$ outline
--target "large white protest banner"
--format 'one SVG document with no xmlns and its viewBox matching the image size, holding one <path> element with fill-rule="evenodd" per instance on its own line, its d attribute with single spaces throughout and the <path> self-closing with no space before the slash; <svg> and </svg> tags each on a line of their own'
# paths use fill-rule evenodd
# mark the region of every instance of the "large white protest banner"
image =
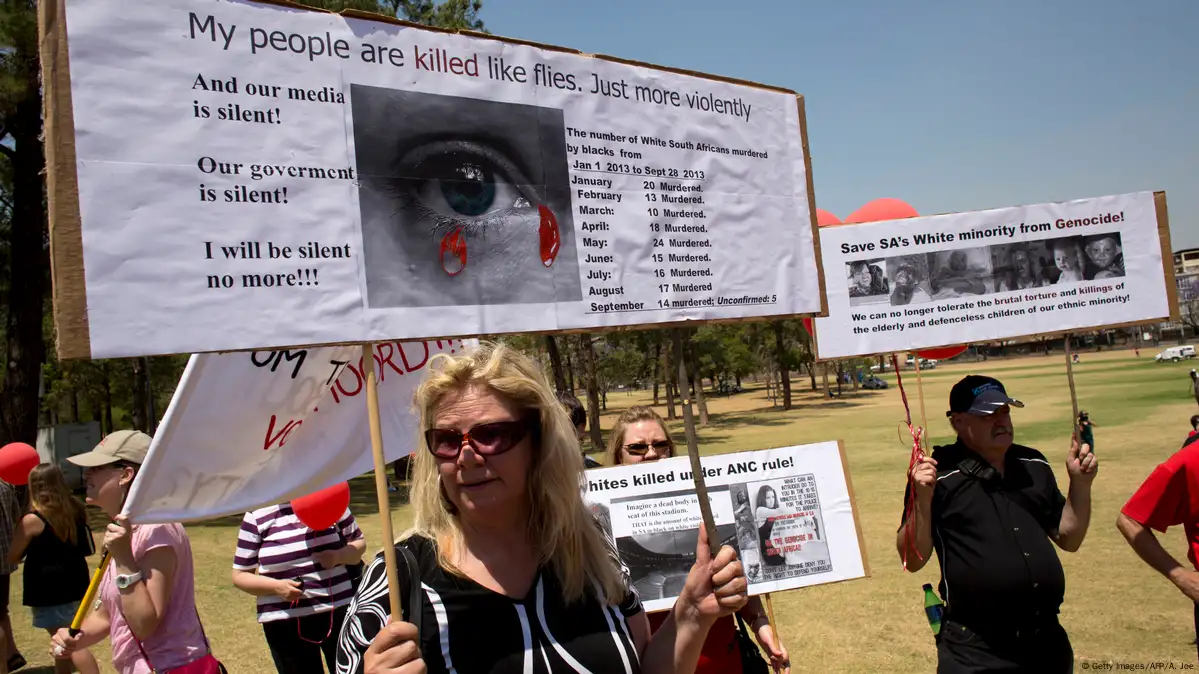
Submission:
<svg viewBox="0 0 1199 674">
<path fill-rule="evenodd" d="M 341 346 L 299 350 L 203 354 L 192 356 L 126 503 L 125 511 L 138 523 L 199 520 L 239 513 L 264 505 L 284 502 L 360 475 L 372 469 L 362 353 L 358 347 Z M 377 344 L 374 359 L 379 385 L 380 411 L 386 461 L 394 461 L 412 452 L 417 440 L 417 420 L 412 409 L 412 396 L 434 354 L 459 352 L 474 340 L 433 341 Z"/>
<path fill-rule="evenodd" d="M 737 548 L 754 595 L 869 576 L 844 454 L 838 441 L 815 444 L 702 457 L 702 465 L 720 543 Z M 693 562 L 701 516 L 688 458 L 680 458 L 587 471 L 585 498 L 613 540 L 647 611 L 663 610 L 671 607 Z"/>
<path fill-rule="evenodd" d="M 46 48 L 56 319 L 63 357 L 106 357 L 572 329 L 817 313 L 823 311 L 801 98 L 785 90 L 482 36 L 470 36 L 237 0 L 57 0 L 69 26 L 69 76 L 61 53 Z M 77 179 L 77 211 L 68 187 Z"/>
<path fill-rule="evenodd" d="M 865 355 L 1159 321 L 1178 314 L 1164 193 L 1143 192 L 1064 202 L 825 228 L 821 232 L 822 260 L 828 284 L 829 317 L 815 319 L 818 357 L 825 359 Z"/>
</svg>

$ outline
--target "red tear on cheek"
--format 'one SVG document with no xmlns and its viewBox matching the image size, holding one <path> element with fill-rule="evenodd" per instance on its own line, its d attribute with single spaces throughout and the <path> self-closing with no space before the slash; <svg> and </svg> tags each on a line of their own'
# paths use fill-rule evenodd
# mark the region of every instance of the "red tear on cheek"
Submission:
<svg viewBox="0 0 1199 674">
<path fill-rule="evenodd" d="M 544 266 L 551 267 L 559 252 L 560 246 L 560 231 L 555 217 L 552 211 L 545 205 L 539 205 L 540 223 L 539 231 L 540 245 L 540 255 Z"/>
<path fill-rule="evenodd" d="M 467 253 L 466 242 L 462 227 L 458 226 L 441 238 L 439 255 L 441 266 L 448 275 L 455 276 L 465 269 L 467 262 Z"/>
</svg>

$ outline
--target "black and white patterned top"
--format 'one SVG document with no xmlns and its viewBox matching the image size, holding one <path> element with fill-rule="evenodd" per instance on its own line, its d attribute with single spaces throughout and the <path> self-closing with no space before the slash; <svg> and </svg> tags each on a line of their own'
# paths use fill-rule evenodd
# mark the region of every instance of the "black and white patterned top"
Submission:
<svg viewBox="0 0 1199 674">
<path fill-rule="evenodd" d="M 598 590 L 571 604 L 566 604 L 554 573 L 546 567 L 539 570 L 533 587 L 524 599 L 514 599 L 492 591 L 470 580 L 448 574 L 437 565 L 435 543 L 419 536 L 400 542 L 412 552 L 421 570 L 423 602 L 420 648 L 430 674 L 492 674 L 611 673 L 640 674 L 639 661 L 627 620 L 644 609 L 632 588 L 620 607 L 607 606 Z M 390 612 L 385 565 L 381 552 L 363 574 L 361 585 L 345 619 L 338 645 L 336 674 L 362 674 L 364 652 L 385 623 Z M 411 583 L 403 556 L 397 554 L 401 583 L 401 596 L 407 599 Z M 404 618 L 408 619 L 409 606 L 404 606 Z"/>
</svg>

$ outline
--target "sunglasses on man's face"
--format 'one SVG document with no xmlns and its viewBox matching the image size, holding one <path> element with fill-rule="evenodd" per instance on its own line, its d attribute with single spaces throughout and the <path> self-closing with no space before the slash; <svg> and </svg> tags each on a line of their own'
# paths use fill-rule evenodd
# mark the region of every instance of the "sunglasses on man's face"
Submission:
<svg viewBox="0 0 1199 674">
<path fill-rule="evenodd" d="M 672 446 L 669 441 L 657 441 L 652 443 L 643 443 L 645 442 L 633 443 L 622 446 L 630 455 L 645 455 L 652 446 L 656 454 L 662 455 L 667 453 L 671 450 Z"/>
<path fill-rule="evenodd" d="M 435 457 L 452 460 L 458 458 L 464 439 L 477 454 L 488 456 L 501 454 L 511 449 L 526 437 L 532 425 L 531 421 L 526 419 L 480 424 L 463 433 L 456 430 L 435 428 L 425 431 L 425 437 L 428 449 Z"/>
</svg>

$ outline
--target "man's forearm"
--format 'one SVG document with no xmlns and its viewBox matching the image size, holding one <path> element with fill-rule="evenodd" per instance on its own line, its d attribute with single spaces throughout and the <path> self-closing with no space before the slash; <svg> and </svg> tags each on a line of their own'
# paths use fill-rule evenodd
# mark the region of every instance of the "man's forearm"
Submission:
<svg viewBox="0 0 1199 674">
<path fill-rule="evenodd" d="M 1091 488 L 1090 483 L 1079 480 L 1071 480 L 1067 499 L 1059 524 L 1057 542 L 1062 549 L 1071 552 L 1075 552 L 1080 548 L 1088 529 L 1091 512 Z"/>
</svg>

